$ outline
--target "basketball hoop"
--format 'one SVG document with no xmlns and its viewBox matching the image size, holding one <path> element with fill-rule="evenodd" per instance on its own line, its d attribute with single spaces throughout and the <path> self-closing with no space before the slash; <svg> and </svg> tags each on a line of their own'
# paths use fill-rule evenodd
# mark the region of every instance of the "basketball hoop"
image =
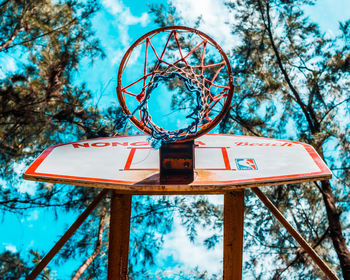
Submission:
<svg viewBox="0 0 350 280">
<path fill-rule="evenodd" d="M 154 140 L 163 143 L 177 143 L 190 141 L 206 133 L 216 126 L 229 110 L 233 92 L 232 72 L 229 60 L 219 45 L 207 35 L 195 29 L 181 26 L 173 26 L 156 29 L 141 37 L 128 49 L 121 62 L 118 73 L 118 80 L 117 93 L 119 102 L 124 113 L 136 127 L 150 135 Z M 148 106 L 148 102 L 152 92 L 160 82 L 173 80 L 176 78 L 181 80 L 185 86 L 188 94 L 192 95 L 194 102 L 193 111 L 185 117 L 192 120 L 188 126 L 174 130 L 168 130 L 156 124 L 152 119 Z M 144 62 L 141 77 L 130 83 L 123 83 L 123 75 L 133 54 L 138 51 L 144 53 Z M 128 97 L 133 97 L 138 103 L 132 109 Z M 160 52 L 156 50 L 160 40 L 164 42 Z M 154 56 L 155 60 L 150 62 L 150 54 Z M 212 61 L 211 61 L 205 56 L 209 52 Z"/>
<path fill-rule="evenodd" d="M 242 279 L 243 226 L 244 210 L 244 188 L 251 188 L 261 200 L 329 278 L 338 280 L 337 276 L 288 222 L 273 204 L 256 186 L 261 186 L 330 179 L 332 174 L 321 158 L 310 145 L 293 141 L 232 135 L 204 135 L 218 124 L 229 110 L 233 92 L 232 72 L 229 60 L 217 43 L 207 35 L 195 29 L 181 26 L 172 26 L 154 30 L 139 38 L 128 50 L 122 59 L 119 69 L 117 91 L 119 101 L 125 116 L 123 120 L 130 119 L 133 124 L 153 138 L 152 146 L 147 135 L 131 135 L 85 140 L 48 147 L 31 165 L 23 175 L 25 179 L 38 181 L 79 185 L 114 189 L 111 195 L 111 214 L 109 242 L 108 279 L 127 279 L 131 205 L 131 195 L 144 194 L 224 194 L 224 247 L 223 266 L 225 279 Z M 164 128 L 153 120 L 149 108 L 151 95 L 158 86 L 166 81 L 169 90 L 171 86 L 180 89 L 180 93 L 189 96 L 192 111 L 185 116 L 190 120 L 187 126 L 172 130 Z M 35 279 L 43 269 L 97 205 L 107 195 L 107 190 L 103 190 L 38 265 L 26 279 L 31 280 Z M 130 67 L 135 56 L 138 60 L 142 51 L 144 60 L 138 78 L 132 81 L 128 80 L 136 76 L 125 74 Z M 159 150 L 154 149 L 155 143 L 161 145 Z"/>
</svg>

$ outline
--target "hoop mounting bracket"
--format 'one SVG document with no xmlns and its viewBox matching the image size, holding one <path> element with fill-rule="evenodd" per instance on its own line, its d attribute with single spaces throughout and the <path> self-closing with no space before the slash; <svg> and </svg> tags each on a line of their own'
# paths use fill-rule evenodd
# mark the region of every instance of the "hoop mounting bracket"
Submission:
<svg viewBox="0 0 350 280">
<path fill-rule="evenodd" d="M 194 179 L 194 171 L 195 165 L 194 154 L 195 156 L 194 149 L 195 145 L 193 140 L 181 143 L 163 143 L 159 150 L 160 156 L 160 183 L 173 184 L 186 184 L 191 183 Z"/>
</svg>

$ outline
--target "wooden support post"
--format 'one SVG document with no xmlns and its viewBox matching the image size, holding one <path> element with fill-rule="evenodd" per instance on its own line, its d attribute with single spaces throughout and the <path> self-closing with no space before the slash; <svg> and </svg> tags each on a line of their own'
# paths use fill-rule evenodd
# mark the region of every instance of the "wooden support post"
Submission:
<svg viewBox="0 0 350 280">
<path fill-rule="evenodd" d="M 64 245 L 80 226 L 96 207 L 100 201 L 104 198 L 109 191 L 110 190 L 104 189 L 98 195 L 84 211 L 72 225 L 60 239 L 49 252 L 41 261 L 31 273 L 27 276 L 26 280 L 32 280 L 36 278 L 51 260 Z"/>
<path fill-rule="evenodd" d="M 129 241 L 130 229 L 131 207 L 132 197 L 131 195 L 123 194 L 117 194 L 114 190 L 111 194 L 110 226 L 109 229 L 109 241 L 108 264 L 108 280 L 127 280 L 128 268 Z"/>
<path fill-rule="evenodd" d="M 242 280 L 242 271 L 243 249 L 243 232 L 244 210 L 244 190 L 238 190 L 233 192 L 227 193 L 224 196 L 224 247 L 223 270 L 223 280 Z"/>
<path fill-rule="evenodd" d="M 259 198 L 271 212 L 293 237 L 305 251 L 325 274 L 329 279 L 334 280 L 340 280 L 337 276 L 328 266 L 318 255 L 315 251 L 305 240 L 293 227 L 285 218 L 282 214 L 278 209 L 259 188 L 252 188 L 252 190 Z"/>
</svg>

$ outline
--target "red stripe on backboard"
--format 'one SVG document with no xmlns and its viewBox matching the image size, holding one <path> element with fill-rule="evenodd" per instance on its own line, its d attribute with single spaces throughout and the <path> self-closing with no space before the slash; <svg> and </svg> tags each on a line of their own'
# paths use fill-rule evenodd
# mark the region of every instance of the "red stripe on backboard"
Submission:
<svg viewBox="0 0 350 280">
<path fill-rule="evenodd" d="M 237 184 L 237 185 L 241 184 L 243 185 L 247 183 L 254 182 L 266 181 L 267 183 L 271 181 L 271 185 L 275 185 L 272 183 L 275 182 L 281 179 L 288 179 L 299 178 L 301 179 L 306 178 L 304 179 L 315 177 L 318 175 L 329 175 L 322 172 L 312 172 L 314 173 L 297 174 L 287 175 L 281 176 L 267 177 L 248 179 L 237 180 L 227 181 L 220 181 L 216 182 L 210 181 L 201 181 L 200 184 L 206 185 L 204 184 L 212 185 L 217 183 L 218 184 Z M 332 173 L 328 174 L 331 175 L 331 174 Z M 288 183 L 287 181 L 286 184 Z"/>
<path fill-rule="evenodd" d="M 132 147 L 131 150 L 124 168 L 125 171 L 149 171 L 158 170 L 160 169 L 144 168 L 130 168 L 133 160 L 133 158 L 135 154 L 137 149 L 151 149 L 151 147 Z"/>
<path fill-rule="evenodd" d="M 148 168 L 131 168 L 132 161 L 137 149 L 151 149 L 151 147 L 132 147 L 131 150 L 124 168 L 124 170 L 129 171 L 151 171 L 158 170 L 160 169 Z M 225 167 L 224 168 L 220 168 L 196 169 L 195 167 L 195 170 L 208 170 L 213 171 L 218 170 L 231 170 L 231 167 L 226 147 L 202 147 L 200 146 L 195 148 L 206 149 L 220 149 L 222 152 L 223 159 Z"/>
<path fill-rule="evenodd" d="M 273 181 L 284 179 L 290 179 L 302 177 L 308 178 L 309 177 L 315 177 L 318 175 L 327 175 L 332 176 L 331 172 L 317 153 L 312 146 L 304 143 L 294 141 L 265 138 L 266 139 L 302 145 L 313 160 L 320 170 L 319 172 L 315 172 L 299 174 L 279 176 L 240 180 L 222 181 L 215 182 L 211 181 L 204 182 L 200 182 L 200 184 L 216 184 L 214 183 L 223 184 L 235 184 L 265 181 L 273 183 Z M 66 175 L 62 175 L 41 173 L 37 173 L 36 170 L 49 154 L 57 147 L 76 143 L 87 142 L 106 139 L 126 137 L 130 137 L 145 136 L 143 135 L 129 135 L 127 136 L 121 136 L 101 138 L 84 140 L 51 146 L 46 149 L 30 166 L 25 172 L 26 175 L 34 175 L 46 177 L 52 177 L 57 179 L 62 178 L 66 179 L 79 180 L 125 184 L 133 184 L 138 183 L 135 181 L 123 181 L 107 179 L 82 177 Z M 151 147 L 134 147 L 129 150 L 131 150 L 125 166 L 125 170 L 158 170 L 156 169 L 130 169 L 136 149 L 148 149 Z M 224 147 L 196 147 L 199 148 L 221 148 L 225 165 L 225 168 L 221 169 L 210 169 L 213 170 L 231 170 L 230 162 L 227 153 L 227 149 Z M 261 137 L 257 137 L 234 135 L 210 134 L 208 135 L 227 136 L 242 138 L 251 138 L 258 139 Z"/>
<path fill-rule="evenodd" d="M 317 153 L 313 147 L 307 144 L 301 143 L 298 144 L 302 144 L 306 150 L 312 158 L 316 165 L 320 168 L 321 172 L 326 173 L 328 173 L 333 174 L 321 158 Z"/>
<path fill-rule="evenodd" d="M 223 168 L 216 168 L 200 169 L 195 168 L 195 170 L 203 170 L 214 171 L 227 170 L 231 170 L 231 167 L 226 147 L 206 147 L 200 146 L 195 148 L 206 149 L 220 149 L 222 153 L 224 163 L 225 167 Z"/>
<path fill-rule="evenodd" d="M 230 162 L 228 156 L 227 150 L 226 147 L 223 147 L 221 148 L 222 152 L 225 165 L 225 169 L 227 170 L 231 170 Z"/>
<path fill-rule="evenodd" d="M 130 170 L 130 167 L 136 150 L 136 148 L 131 148 L 127 161 L 125 165 L 124 170 Z"/>
<path fill-rule="evenodd" d="M 36 170 L 39 166 L 51 152 L 52 150 L 58 146 L 62 146 L 60 145 L 54 145 L 56 146 L 52 146 L 44 150 L 40 155 L 30 166 L 25 172 L 24 174 L 29 175 L 33 175 L 38 173 L 35 173 Z"/>
<path fill-rule="evenodd" d="M 101 182 L 114 183 L 123 184 L 127 184 L 131 185 L 136 183 L 137 182 L 131 181 L 123 181 L 108 179 L 96 178 L 86 177 L 82 177 L 67 175 L 48 174 L 44 173 L 38 173 L 32 174 L 24 173 L 27 175 L 33 175 L 47 177 L 52 177 L 56 179 L 69 179 L 83 181 Z"/>
</svg>

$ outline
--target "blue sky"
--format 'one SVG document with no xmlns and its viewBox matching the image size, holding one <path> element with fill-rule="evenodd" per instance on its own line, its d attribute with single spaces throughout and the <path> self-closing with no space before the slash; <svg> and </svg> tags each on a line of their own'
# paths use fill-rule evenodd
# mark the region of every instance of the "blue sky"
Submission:
<svg viewBox="0 0 350 280">
<path fill-rule="evenodd" d="M 149 7 L 146 3 L 166 3 L 166 1 L 120 0 L 101 0 L 103 8 L 94 19 L 94 27 L 97 36 L 101 41 L 107 55 L 106 59 L 97 61 L 92 65 L 86 62 L 82 63 L 76 78 L 77 83 L 85 82 L 90 90 L 95 94 L 93 102 L 101 108 L 118 104 L 115 92 L 118 68 L 121 58 L 128 47 L 143 34 L 157 27 L 153 22 L 152 15 L 148 14 Z M 53 245 L 55 241 L 75 219 L 80 213 L 66 213 L 59 210 L 57 221 L 53 212 L 49 209 L 35 209 L 28 212 L 26 216 L 7 214 L 2 217 L 0 236 L 0 251 L 7 249 L 14 252 L 19 251 L 27 251 L 33 247 L 43 252 L 47 252 Z M 212 273 L 220 271 L 222 250 L 220 245 L 210 252 L 206 250 L 199 244 L 190 244 L 183 229 L 176 220 L 173 232 L 165 236 L 164 248 L 159 255 L 158 263 L 166 266 L 170 258 L 172 265 L 178 265 L 186 269 L 190 269 L 198 265 L 203 269 L 207 269 Z M 225 22 L 232 22 L 232 17 L 228 13 L 221 0 L 178 0 L 172 2 L 184 19 L 183 24 L 192 27 L 198 16 L 203 15 L 203 22 L 199 28 L 215 39 L 228 52 L 234 41 Z M 320 25 L 321 30 L 331 35 L 337 33 L 338 21 L 347 19 L 350 15 L 350 0 L 321 0 L 314 6 L 306 9 L 307 14 Z M 0 79 L 5 73 L 15 71 L 19 65 L 13 57 L 1 55 L 0 60 L 1 64 L 0 73 Z M 66 279 L 70 275 L 72 266 L 77 264 L 72 261 L 67 264 L 65 269 L 59 268 L 58 279 Z M 21 191 L 32 193 L 35 189 L 35 184 L 24 182 L 19 187 Z M 210 200 L 215 203 L 222 204 L 222 196 L 210 196 Z M 193 255 L 200 256 L 195 258 L 191 257 Z"/>
</svg>

